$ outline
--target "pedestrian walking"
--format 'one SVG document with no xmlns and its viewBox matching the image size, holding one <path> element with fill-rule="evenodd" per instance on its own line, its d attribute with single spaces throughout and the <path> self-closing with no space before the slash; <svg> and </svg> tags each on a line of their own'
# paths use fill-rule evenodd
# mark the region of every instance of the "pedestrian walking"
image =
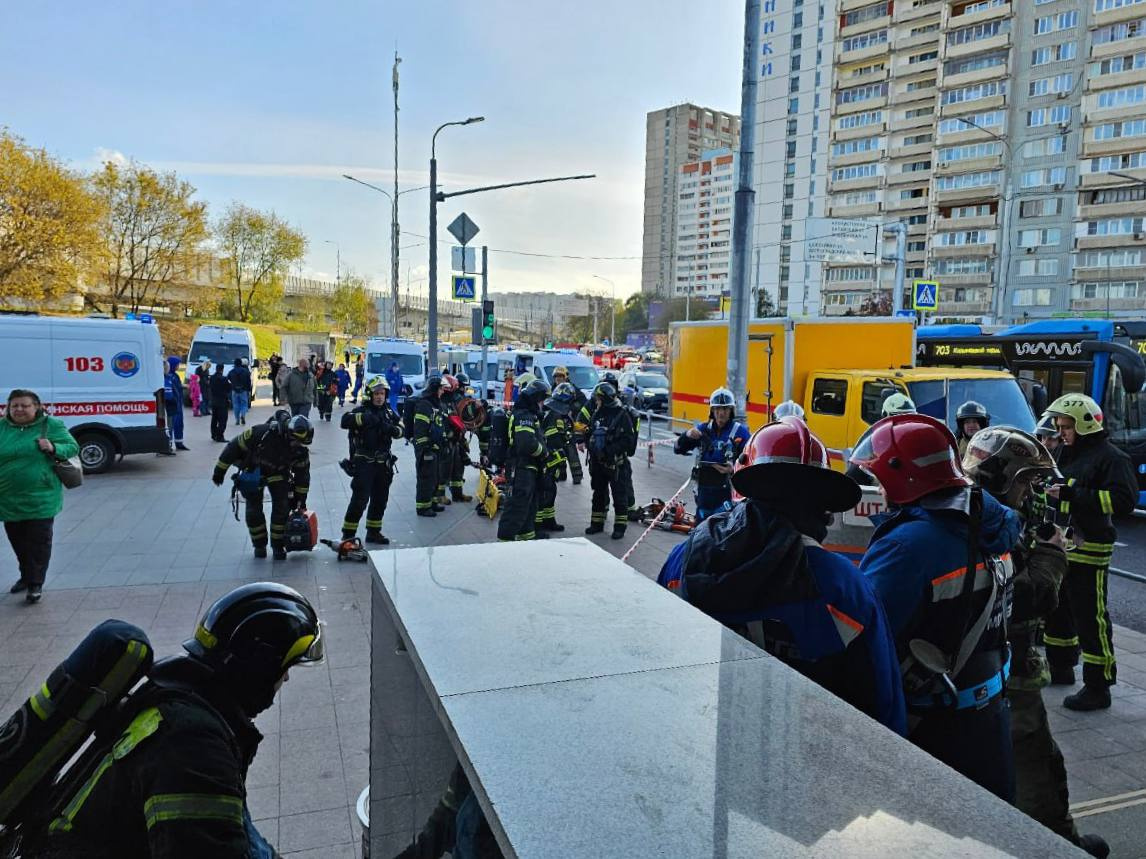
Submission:
<svg viewBox="0 0 1146 859">
<path fill-rule="evenodd" d="M 267 378 L 271 382 L 272 394 L 272 405 L 276 406 L 280 405 L 280 389 L 277 383 L 280 372 L 284 365 L 283 358 L 276 353 L 271 355 L 268 361 L 268 373 Z"/>
<path fill-rule="evenodd" d="M 77 779 L 65 782 L 38 816 L 39 826 L 25 829 L 21 853 L 24 857 L 213 857 L 230 859 L 279 856 L 254 826 L 247 803 L 246 779 L 262 738 L 253 719 L 269 707 L 293 667 L 323 660 L 322 625 L 310 601 L 289 587 L 271 582 L 254 582 L 238 587 L 210 604 L 181 655 L 155 662 L 144 685 L 125 702 L 117 729 L 98 732 Z"/>
<path fill-rule="evenodd" d="M 1138 496 L 1137 477 L 1129 456 L 1111 443 L 1103 424 L 1103 413 L 1096 402 L 1083 394 L 1066 394 L 1052 403 L 1045 413 L 1053 417 L 1062 442 L 1057 452 L 1057 465 L 1065 480 L 1046 489 L 1047 500 L 1056 507 L 1059 519 L 1072 525 L 1080 539 L 1067 547 L 1068 568 L 1059 597 L 1059 606 L 1047 621 L 1045 639 L 1053 684 L 1071 685 L 1075 682 L 1074 669 L 1081 651 L 1083 667 L 1083 689 L 1062 701 L 1066 708 L 1083 712 L 1111 707 L 1110 687 L 1116 682 L 1117 671 L 1107 599 L 1108 572 L 1117 535 L 1112 516 L 1128 516 L 1134 509 Z"/>
<path fill-rule="evenodd" d="M 334 400 L 337 396 L 338 382 L 331 362 L 328 361 L 320 364 L 315 374 L 315 380 L 319 420 L 330 421 Z"/>
<path fill-rule="evenodd" d="M 199 385 L 201 394 L 200 415 L 211 415 L 211 407 L 209 391 L 212 363 L 210 360 L 204 360 L 196 369 L 194 373 L 199 379 Z"/>
<path fill-rule="evenodd" d="M 229 411 L 231 400 L 231 384 L 225 372 L 225 366 L 221 363 L 216 366 L 215 373 L 210 377 L 209 388 L 209 400 L 211 404 L 211 439 L 216 442 L 226 442 L 225 434 L 228 422 Z"/>
<path fill-rule="evenodd" d="M 182 362 L 178 356 L 168 356 L 168 371 L 164 377 L 164 404 L 167 421 L 167 430 L 170 442 L 169 450 L 158 455 L 174 455 L 176 450 L 185 451 L 189 450 L 184 443 L 184 419 L 183 384 L 177 372 Z"/>
<path fill-rule="evenodd" d="M 351 398 L 352 402 L 356 403 L 361 389 L 364 383 L 365 365 L 363 356 L 359 355 L 356 360 L 354 366 L 354 386 Z"/>
<path fill-rule="evenodd" d="M 20 578 L 10 589 L 11 593 L 26 592 L 26 601 L 32 604 L 40 600 L 51 555 L 54 519 L 63 506 L 63 487 L 53 467 L 54 460 L 71 458 L 78 454 L 79 446 L 62 421 L 47 414 L 37 394 L 30 390 L 13 389 L 8 397 L 6 414 L 0 422 L 0 518 L 18 563 Z"/>
<path fill-rule="evenodd" d="M 403 377 L 397 362 L 392 362 L 390 366 L 386 371 L 385 376 L 389 389 L 389 400 L 391 408 L 397 412 L 399 405 L 399 397 L 401 396 L 404 383 Z"/>
<path fill-rule="evenodd" d="M 231 384 L 232 392 L 232 406 L 235 416 L 235 425 L 246 424 L 245 417 L 249 409 L 252 390 L 252 379 L 250 371 L 245 365 L 243 358 L 236 358 L 233 369 L 228 373 L 228 378 Z"/>
<path fill-rule="evenodd" d="M 192 404 L 193 416 L 198 417 L 201 413 L 202 394 L 200 384 L 200 378 L 197 372 L 190 374 L 188 381 L 188 387 L 189 395 Z"/>
<path fill-rule="evenodd" d="M 346 394 L 351 384 L 351 377 L 344 363 L 340 363 L 335 373 L 338 384 L 337 393 L 339 406 L 344 408 Z"/>
<path fill-rule="evenodd" d="M 299 358 L 296 366 L 287 375 L 283 388 L 283 392 L 292 415 L 302 415 L 308 417 L 315 399 L 315 377 L 306 358 Z"/>
</svg>

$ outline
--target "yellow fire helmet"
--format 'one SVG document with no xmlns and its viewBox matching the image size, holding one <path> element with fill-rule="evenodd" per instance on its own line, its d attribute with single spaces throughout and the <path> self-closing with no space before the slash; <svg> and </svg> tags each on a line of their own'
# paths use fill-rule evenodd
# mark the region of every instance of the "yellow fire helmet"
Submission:
<svg viewBox="0 0 1146 859">
<path fill-rule="evenodd" d="M 1100 406 L 1091 398 L 1083 394 L 1072 393 L 1063 395 L 1056 399 L 1047 409 L 1043 416 L 1066 417 L 1073 419 L 1075 423 L 1074 429 L 1077 434 L 1081 436 L 1093 434 L 1099 432 L 1103 429 L 1103 416 Z"/>
</svg>

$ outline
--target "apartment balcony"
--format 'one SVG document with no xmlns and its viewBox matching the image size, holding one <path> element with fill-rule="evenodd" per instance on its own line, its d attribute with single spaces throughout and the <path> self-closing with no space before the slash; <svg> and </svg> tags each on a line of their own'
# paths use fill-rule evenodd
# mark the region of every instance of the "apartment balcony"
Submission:
<svg viewBox="0 0 1146 859">
<path fill-rule="evenodd" d="M 938 3 L 913 7 L 907 3 L 896 3 L 894 10 L 894 20 L 897 24 L 909 22 L 915 23 L 924 18 L 933 17 L 938 18 L 943 11 L 943 5 Z"/>
<path fill-rule="evenodd" d="M 936 277 L 945 287 L 962 286 L 988 286 L 992 284 L 992 274 L 990 270 L 986 272 L 965 274 L 941 274 Z"/>
<path fill-rule="evenodd" d="M 906 84 L 897 80 L 891 92 L 891 103 L 895 105 L 902 105 L 917 102 L 929 102 L 934 103 L 938 90 L 937 83 L 925 87 L 908 90 Z"/>
<path fill-rule="evenodd" d="M 978 217 L 950 218 L 936 217 L 933 222 L 936 231 L 947 231 L 981 229 L 994 229 L 997 225 L 997 217 L 993 215 Z"/>
<path fill-rule="evenodd" d="M 903 214 L 906 213 L 920 213 L 924 211 L 928 208 L 929 202 L 927 195 L 915 198 L 886 200 L 884 204 L 884 210 L 889 213 Z"/>
<path fill-rule="evenodd" d="M 837 116 L 854 113 L 883 109 L 887 107 L 887 96 L 880 96 L 850 103 L 834 105 L 834 111 Z"/>
<path fill-rule="evenodd" d="M 928 232 L 928 225 L 925 221 L 924 223 L 912 224 L 907 224 L 907 233 L 909 237 L 925 236 Z M 921 212 L 927 208 L 926 198 L 924 198 L 920 208 Z"/>
<path fill-rule="evenodd" d="M 857 218 L 876 217 L 881 213 L 883 208 L 880 202 L 855 205 L 828 205 L 828 216 L 842 218 Z"/>
<path fill-rule="evenodd" d="M 888 54 L 890 46 L 888 40 L 884 42 L 849 51 L 839 53 L 834 60 L 837 65 L 846 65 L 864 60 L 877 58 Z"/>
<path fill-rule="evenodd" d="M 1146 140 L 1141 135 L 1102 140 L 1084 139 L 1082 143 L 1082 151 L 1080 157 L 1085 158 L 1107 155 L 1137 152 L 1146 148 Z"/>
<path fill-rule="evenodd" d="M 929 156 L 932 152 L 934 147 L 932 143 L 926 143 L 918 144 L 907 146 L 899 146 L 893 147 L 888 156 L 896 160 L 913 159 L 923 156 Z"/>
<path fill-rule="evenodd" d="M 931 169 L 920 170 L 901 172 L 890 172 L 887 176 L 887 182 L 889 186 L 896 186 L 908 184 L 918 184 L 927 182 L 931 173 Z"/>
<path fill-rule="evenodd" d="M 977 202 L 988 201 L 999 198 L 1001 191 L 998 183 L 971 187 L 945 189 L 941 190 L 937 188 L 933 190 L 933 196 L 937 203 L 942 206 L 974 201 Z"/>
<path fill-rule="evenodd" d="M 1070 309 L 1075 312 L 1096 311 L 1103 312 L 1108 310 L 1113 311 L 1118 310 L 1143 311 L 1144 302 L 1142 298 L 1088 298 L 1086 299 L 1072 299 L 1070 303 Z"/>
<path fill-rule="evenodd" d="M 1096 282 L 1113 280 L 1117 281 L 1130 280 L 1146 280 L 1146 265 L 1138 266 L 1083 266 L 1076 264 L 1072 271 L 1072 276 L 1075 281 L 1082 282 Z"/>
<path fill-rule="evenodd" d="M 986 315 L 991 312 L 991 301 L 966 302 L 940 302 L 940 311 L 942 316 L 977 316 Z M 949 278 L 943 278 L 941 282 L 947 282 Z"/>
<path fill-rule="evenodd" d="M 837 281 L 825 280 L 821 290 L 825 294 L 831 294 L 861 292 L 867 292 L 872 291 L 875 287 L 874 278 L 867 278 L 858 280 Z"/>
<path fill-rule="evenodd" d="M 1146 232 L 1137 234 L 1109 236 L 1080 236 L 1076 238 L 1076 249 L 1080 251 L 1086 250 L 1116 248 L 1146 248 Z"/>
<path fill-rule="evenodd" d="M 970 172 L 978 172 L 1002 168 L 1004 157 L 1000 154 L 976 159 L 961 159 L 953 161 L 946 161 L 936 160 L 935 165 L 935 175 L 946 175 Z"/>
<path fill-rule="evenodd" d="M 894 45 L 896 53 L 899 54 L 905 51 L 910 51 L 933 46 L 939 49 L 942 42 L 942 32 L 938 30 L 914 35 L 910 35 L 911 27 L 900 26 L 890 35 L 889 41 Z"/>
<path fill-rule="evenodd" d="M 880 187 L 884 176 L 876 175 L 843 180 L 831 180 L 828 187 L 829 193 L 837 193 L 855 190 L 875 189 Z"/>
<path fill-rule="evenodd" d="M 1098 28 L 1121 22 L 1134 20 L 1143 16 L 1143 10 L 1140 4 L 1135 4 L 1102 11 L 1093 14 L 1093 19 L 1091 23 L 1091 28 Z"/>
<path fill-rule="evenodd" d="M 936 146 L 958 145 L 964 143 L 990 142 L 990 138 L 982 131 L 972 127 L 960 125 L 956 131 L 942 132 L 936 131 Z M 989 130 L 996 134 L 1004 135 L 1003 127 L 993 127 Z"/>
<path fill-rule="evenodd" d="M 959 15 L 948 15 L 944 30 L 955 29 L 970 26 L 992 20 L 1010 17 L 1012 13 L 1011 5 L 1007 3 L 1000 6 L 991 7 L 977 12 Z"/>
<path fill-rule="evenodd" d="M 1127 71 L 1102 75 L 1087 75 L 1084 81 L 1084 91 L 1088 93 L 1134 85 L 1142 81 L 1142 69 L 1134 69 Z"/>
<path fill-rule="evenodd" d="M 1127 179 L 1114 176 L 1107 172 L 1079 172 L 1079 188 L 1090 189 L 1108 187 L 1117 187 L 1129 184 Z M 1128 176 L 1133 176 L 1146 182 L 1146 168 L 1129 168 L 1116 172 L 1124 173 Z"/>
<path fill-rule="evenodd" d="M 1115 217 L 1123 217 L 1127 216 L 1136 217 L 1141 215 L 1146 205 L 1143 201 L 1129 201 L 1115 203 L 1091 205 L 1079 205 L 1076 220 L 1084 221 Z"/>
<path fill-rule="evenodd" d="M 837 42 L 846 38 L 868 32 L 881 29 L 890 26 L 891 20 L 887 15 L 852 25 L 839 28 L 837 35 Z M 865 3 L 860 3 L 859 6 L 870 5 L 870 0 Z"/>
<path fill-rule="evenodd" d="M 996 247 L 994 243 L 968 244 L 949 246 L 941 246 L 931 241 L 931 255 L 936 258 L 967 257 L 990 257 L 995 255 Z"/>
<path fill-rule="evenodd" d="M 935 74 L 938 69 L 938 59 L 936 58 L 914 62 L 910 62 L 908 56 L 894 63 L 893 66 L 895 77 L 900 79 L 917 74 L 930 73 Z M 897 45 L 895 50 L 899 56 L 903 56 L 902 48 Z"/>
<path fill-rule="evenodd" d="M 1002 33 L 998 35 L 988 38 L 957 45 L 951 44 L 944 41 L 944 49 L 940 57 L 946 60 L 958 58 L 980 53 L 984 53 L 1011 48 L 1011 33 Z"/>
<path fill-rule="evenodd" d="M 1005 105 L 1005 96 L 1000 94 L 951 104 L 941 104 L 940 109 L 940 115 L 944 117 L 975 114 L 997 109 L 1002 109 Z"/>
<path fill-rule="evenodd" d="M 940 83 L 942 89 L 954 89 L 996 79 L 1011 79 L 1011 68 L 1009 62 L 995 66 L 956 74 L 944 75 Z"/>
<path fill-rule="evenodd" d="M 834 142 L 874 136 L 879 136 L 885 133 L 887 129 L 887 122 L 881 122 L 854 128 L 833 128 L 829 136 L 830 141 Z"/>
<path fill-rule="evenodd" d="M 929 129 L 934 126 L 935 118 L 934 113 L 907 118 L 896 119 L 892 130 L 901 132 L 916 129 Z"/>
<path fill-rule="evenodd" d="M 833 92 L 856 86 L 872 84 L 889 80 L 889 71 L 886 67 L 874 70 L 857 75 L 850 75 L 845 79 L 835 79 L 833 87 Z"/>
<path fill-rule="evenodd" d="M 1114 56 L 1132 55 L 1146 49 L 1146 34 L 1139 37 L 1092 46 L 1091 58 L 1096 60 Z M 1130 12 L 1134 18 L 1141 15 L 1143 11 L 1140 6 L 1132 6 L 1120 11 Z"/>
<path fill-rule="evenodd" d="M 1087 125 L 1092 125 L 1132 118 L 1146 111 L 1146 104 L 1127 105 L 1101 109 L 1097 107 L 1097 94 L 1090 94 L 1083 97 L 1082 104 L 1082 111 L 1084 120 Z"/>
<path fill-rule="evenodd" d="M 831 155 L 829 158 L 829 168 L 843 167 L 845 166 L 878 162 L 882 160 L 884 154 L 882 150 L 867 150 L 869 151 L 858 152 L 839 155 Z"/>
</svg>

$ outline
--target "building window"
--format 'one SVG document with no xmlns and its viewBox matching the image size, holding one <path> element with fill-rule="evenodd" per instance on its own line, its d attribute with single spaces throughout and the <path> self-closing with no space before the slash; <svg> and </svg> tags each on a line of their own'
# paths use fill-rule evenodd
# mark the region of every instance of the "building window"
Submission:
<svg viewBox="0 0 1146 859">
<path fill-rule="evenodd" d="M 794 97 L 789 99 L 788 106 L 788 115 L 799 113 L 799 101 L 798 97 Z"/>
<path fill-rule="evenodd" d="M 1035 19 L 1034 35 L 1040 35 L 1072 28 L 1078 25 L 1078 10 L 1072 10 L 1065 12 Z"/>
<path fill-rule="evenodd" d="M 935 184 L 937 190 L 949 190 L 997 185 L 999 181 L 999 171 L 985 171 L 954 175 L 936 177 Z"/>
<path fill-rule="evenodd" d="M 1021 176 L 1020 183 L 1022 188 L 1027 188 L 1051 185 L 1063 185 L 1066 181 L 1066 167 L 1055 167 L 1023 172 Z"/>
<path fill-rule="evenodd" d="M 783 186 L 783 198 L 786 200 L 790 200 L 794 198 L 794 185 L 791 183 L 785 183 Z"/>
<path fill-rule="evenodd" d="M 1078 256 L 1077 266 L 1081 268 L 1108 268 L 1135 267 L 1143 265 L 1143 252 L 1138 249 L 1123 248 L 1119 249 L 1081 252 Z"/>
<path fill-rule="evenodd" d="M 970 26 L 947 31 L 947 45 L 958 45 L 967 44 L 1001 35 L 1010 32 L 1010 19 L 1002 19 L 982 23 Z M 938 29 L 939 25 L 935 24 L 933 28 Z M 915 35 L 914 29 L 911 35 Z"/>
<path fill-rule="evenodd" d="M 912 146 L 930 143 L 933 139 L 933 136 L 930 132 L 926 133 L 905 136 L 903 140 L 903 146 Z"/>
<path fill-rule="evenodd" d="M 951 247 L 969 245 L 994 244 L 994 231 L 982 230 L 970 230 L 968 231 L 937 233 L 933 238 L 934 244 L 939 247 Z"/>
<path fill-rule="evenodd" d="M 1112 108 L 1141 103 L 1146 100 L 1146 85 L 1140 85 L 1099 92 L 1097 106 L 1101 109 Z"/>
<path fill-rule="evenodd" d="M 1024 259 L 1019 262 L 1018 271 L 1018 276 L 1054 276 L 1058 275 L 1059 269 L 1059 259 L 1047 258 L 1045 259 Z"/>
<path fill-rule="evenodd" d="M 849 129 L 867 126 L 868 125 L 882 123 L 882 111 L 877 110 L 846 115 L 837 119 L 837 127 L 840 129 Z"/>
<path fill-rule="evenodd" d="M 911 119 L 924 117 L 933 115 L 935 110 L 934 105 L 929 105 L 925 106 L 906 110 L 904 114 L 905 119 Z"/>
<path fill-rule="evenodd" d="M 1005 122 L 1005 111 L 999 110 L 993 110 L 977 114 L 972 114 L 965 117 L 981 128 L 1002 127 Z M 969 131 L 974 129 L 959 117 L 949 117 L 940 120 L 938 124 L 938 133 L 945 134 Z"/>
<path fill-rule="evenodd" d="M 1105 172 L 1129 169 L 1138 169 L 1146 165 L 1146 152 L 1138 152 L 1104 156 L 1090 159 L 1090 172 Z"/>
<path fill-rule="evenodd" d="M 1058 75 L 1034 80 L 1029 83 L 1028 94 L 1033 97 L 1061 93 L 1069 93 L 1073 88 L 1073 73 L 1064 73 Z"/>
<path fill-rule="evenodd" d="M 790 82 L 789 89 L 790 93 L 798 93 L 800 88 L 800 80 L 798 75 L 790 77 Z"/>
<path fill-rule="evenodd" d="M 1146 33 L 1146 19 L 1138 19 L 1131 21 L 1115 24 L 1095 30 L 1092 35 L 1094 45 L 1110 43 L 1138 37 Z"/>
<path fill-rule="evenodd" d="M 792 137 L 797 135 L 798 123 L 798 119 L 792 118 L 787 120 L 786 132 L 786 136 Z"/>
<path fill-rule="evenodd" d="M 939 275 L 971 275 L 984 274 L 990 271 L 989 259 L 984 258 L 945 258 L 934 261 L 934 272 Z"/>
<path fill-rule="evenodd" d="M 999 154 L 1001 146 L 1000 142 L 986 142 L 961 145 L 960 146 L 944 147 L 939 149 L 939 162 L 945 162 L 992 157 Z"/>
<path fill-rule="evenodd" d="M 790 220 L 793 216 L 793 204 L 783 204 L 782 209 L 782 218 Z"/>
<path fill-rule="evenodd" d="M 882 149 L 882 143 L 880 137 L 868 137 L 866 138 L 858 138 L 833 144 L 831 150 L 832 156 L 841 156 Z M 795 144 L 789 144 L 791 147 Z"/>
<path fill-rule="evenodd" d="M 840 48 L 841 52 L 865 49 L 866 48 L 887 43 L 888 37 L 888 33 L 887 29 L 883 29 L 852 36 L 841 41 Z"/>
<path fill-rule="evenodd" d="M 1057 62 L 1072 60 L 1077 57 L 1077 42 L 1067 42 L 1034 49 L 1031 56 L 1031 66 L 1037 66 Z"/>
<path fill-rule="evenodd" d="M 868 163 L 866 164 L 852 165 L 834 169 L 832 175 L 833 181 L 844 181 L 869 177 L 873 177 L 881 174 L 880 166 L 875 163 Z"/>
<path fill-rule="evenodd" d="M 1108 283 L 1095 283 L 1091 282 L 1073 285 L 1072 290 L 1072 299 L 1076 300 L 1097 298 L 1102 299 L 1110 298 L 1110 299 L 1146 297 L 1146 291 L 1140 281 L 1117 281 Z"/>
<path fill-rule="evenodd" d="M 947 61 L 944 65 L 945 75 L 956 75 L 1006 65 L 1007 61 L 1007 51 L 998 51 L 985 54 L 981 54 Z"/>
<path fill-rule="evenodd" d="M 885 82 L 881 82 L 842 89 L 837 92 L 836 99 L 836 104 L 848 104 L 875 98 L 886 97 L 889 85 Z"/>
<path fill-rule="evenodd" d="M 1067 125 L 1071 122 L 1072 110 L 1069 106 L 1060 105 L 1048 108 L 1042 108 L 1027 112 L 1027 127 L 1039 127 L 1049 124 Z"/>
<path fill-rule="evenodd" d="M 1145 0 L 1095 0 L 1094 7 L 1095 13 L 1116 9 L 1129 7 L 1140 4 Z"/>
<path fill-rule="evenodd" d="M 1125 217 L 1099 220 L 1086 222 L 1087 235 L 1096 236 L 1131 235 L 1136 237 L 1143 234 L 1143 217 Z"/>
<path fill-rule="evenodd" d="M 1062 199 L 1057 197 L 1051 197 L 1024 201 L 1020 202 L 1020 218 L 1027 218 L 1046 217 L 1061 214 L 1062 210 Z"/>
<path fill-rule="evenodd" d="M 1033 289 L 1027 288 L 1015 290 L 1014 295 L 1014 304 L 1024 306 L 1050 306 L 1052 303 L 1052 298 L 1053 290 L 1049 288 L 1041 288 Z"/>
<path fill-rule="evenodd" d="M 1019 246 L 1027 248 L 1061 244 L 1061 230 L 1057 228 L 1048 228 L 1046 229 L 1028 229 L 1019 231 Z"/>
</svg>

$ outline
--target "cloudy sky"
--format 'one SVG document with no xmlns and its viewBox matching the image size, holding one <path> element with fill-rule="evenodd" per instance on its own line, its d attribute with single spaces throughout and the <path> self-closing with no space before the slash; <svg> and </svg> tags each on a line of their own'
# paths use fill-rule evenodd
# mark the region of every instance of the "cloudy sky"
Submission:
<svg viewBox="0 0 1146 859">
<path fill-rule="evenodd" d="M 439 206 L 441 229 L 464 207 L 491 248 L 491 288 L 563 291 L 604 286 L 593 274 L 613 279 L 620 295 L 639 288 L 645 113 L 684 100 L 734 112 L 738 111 L 744 4 L 725 0 L 701 4 L 679 0 L 581 0 L 571 3 L 506 0 L 135 0 L 16 2 L 0 7 L 0 124 L 77 166 L 92 167 L 105 157 L 130 157 L 187 178 L 218 214 L 231 199 L 274 210 L 307 233 L 310 244 L 302 272 L 333 277 L 337 241 L 344 265 L 385 286 L 389 277 L 389 209 L 385 197 L 340 178 L 344 172 L 390 188 L 393 181 L 392 65 L 395 47 L 401 55 L 399 188 L 414 188 L 428 183 L 429 138 L 437 124 L 480 114 L 483 124 L 444 130 L 438 139 L 439 168 L 444 189 L 580 173 L 597 173 L 594 180 L 464 197 Z M 401 281 L 426 277 L 428 191 L 402 196 Z"/>
</svg>

